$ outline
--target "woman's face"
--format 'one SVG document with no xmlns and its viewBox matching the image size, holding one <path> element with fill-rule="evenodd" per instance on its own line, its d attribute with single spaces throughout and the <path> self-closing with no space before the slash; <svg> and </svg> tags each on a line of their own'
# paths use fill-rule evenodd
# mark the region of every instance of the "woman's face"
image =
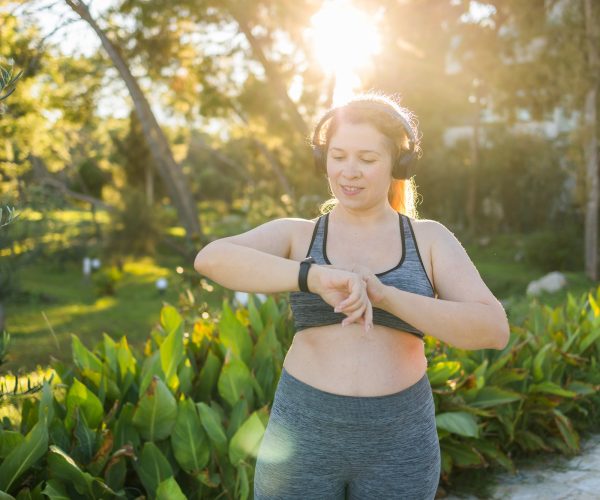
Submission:
<svg viewBox="0 0 600 500">
<path fill-rule="evenodd" d="M 350 206 L 372 206 L 386 200 L 391 181 L 391 154 L 384 135 L 369 123 L 357 123 L 341 122 L 331 138 L 327 154 L 327 173 L 332 192 L 339 201 Z M 359 189 L 350 190 L 346 187 L 353 187 Z"/>
</svg>

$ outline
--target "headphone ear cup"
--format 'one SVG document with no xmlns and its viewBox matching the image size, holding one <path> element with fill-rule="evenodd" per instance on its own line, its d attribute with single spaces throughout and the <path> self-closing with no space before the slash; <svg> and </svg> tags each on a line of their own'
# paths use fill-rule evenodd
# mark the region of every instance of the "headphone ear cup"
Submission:
<svg viewBox="0 0 600 500">
<path fill-rule="evenodd" d="M 326 173 L 326 155 L 323 147 L 319 145 L 313 145 L 313 158 L 316 172 L 319 174 Z"/>
<path fill-rule="evenodd" d="M 394 164 L 392 174 L 394 178 L 399 179 L 408 179 L 414 174 L 415 156 L 413 152 L 405 151 L 398 156 Z"/>
</svg>

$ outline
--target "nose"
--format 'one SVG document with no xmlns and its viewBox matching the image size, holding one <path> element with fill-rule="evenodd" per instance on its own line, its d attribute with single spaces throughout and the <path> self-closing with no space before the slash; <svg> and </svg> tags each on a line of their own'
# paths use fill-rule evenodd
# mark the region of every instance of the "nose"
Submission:
<svg viewBox="0 0 600 500">
<path fill-rule="evenodd" d="M 350 158 L 346 164 L 343 171 L 344 177 L 353 178 L 360 176 L 361 172 L 356 159 L 352 158 Z"/>
</svg>

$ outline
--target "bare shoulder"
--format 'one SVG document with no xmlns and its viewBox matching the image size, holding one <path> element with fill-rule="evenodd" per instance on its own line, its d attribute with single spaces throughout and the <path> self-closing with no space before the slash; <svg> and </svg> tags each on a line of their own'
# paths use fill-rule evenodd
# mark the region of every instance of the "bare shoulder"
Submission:
<svg viewBox="0 0 600 500">
<path fill-rule="evenodd" d="M 431 220 L 426 220 L 422 227 L 422 232 L 430 242 L 432 268 L 434 281 L 439 298 L 458 301 L 472 301 L 490 304 L 498 304 L 497 300 L 484 282 L 479 272 L 462 244 L 452 231 L 439 221 Z"/>
<path fill-rule="evenodd" d="M 414 231 L 423 242 L 426 243 L 432 253 L 433 253 L 433 246 L 437 243 L 452 240 L 454 240 L 460 244 L 453 232 L 442 223 L 433 219 L 411 219 Z"/>
<path fill-rule="evenodd" d="M 434 239 L 437 231 L 440 231 L 440 226 L 444 226 L 439 222 L 432 219 L 421 219 L 409 218 L 414 231 L 420 236 L 422 240 L 430 242 Z"/>
<path fill-rule="evenodd" d="M 292 235 L 291 249 L 289 258 L 298 261 L 303 260 L 307 255 L 318 218 L 317 216 L 313 219 L 293 218 L 289 218 L 291 227 Z"/>
</svg>

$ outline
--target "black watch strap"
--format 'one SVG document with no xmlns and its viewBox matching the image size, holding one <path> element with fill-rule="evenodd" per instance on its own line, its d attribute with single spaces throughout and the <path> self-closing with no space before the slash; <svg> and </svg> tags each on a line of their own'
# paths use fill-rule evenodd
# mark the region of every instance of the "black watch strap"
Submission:
<svg viewBox="0 0 600 500">
<path fill-rule="evenodd" d="M 299 289 L 304 292 L 311 292 L 308 288 L 307 282 L 308 272 L 311 264 L 315 263 L 315 259 L 311 256 L 306 258 L 300 262 L 300 268 L 298 277 L 298 281 Z"/>
</svg>

